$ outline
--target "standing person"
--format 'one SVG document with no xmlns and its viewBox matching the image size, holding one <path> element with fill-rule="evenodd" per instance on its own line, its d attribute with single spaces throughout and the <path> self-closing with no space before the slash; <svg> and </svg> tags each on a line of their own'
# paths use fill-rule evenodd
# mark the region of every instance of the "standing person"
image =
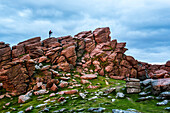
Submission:
<svg viewBox="0 0 170 113">
<path fill-rule="evenodd" d="M 49 34 L 49 39 L 51 36 L 52 32 L 53 33 L 50 29 Z"/>
</svg>

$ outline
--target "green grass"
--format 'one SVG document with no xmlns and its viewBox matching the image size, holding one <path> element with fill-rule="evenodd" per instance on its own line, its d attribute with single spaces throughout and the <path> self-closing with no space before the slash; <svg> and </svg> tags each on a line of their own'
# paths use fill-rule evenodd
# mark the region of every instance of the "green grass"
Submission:
<svg viewBox="0 0 170 113">
<path fill-rule="evenodd" d="M 74 109 L 74 110 L 78 109 L 85 108 L 85 111 L 82 112 L 87 112 L 87 109 L 91 107 L 102 107 L 106 108 L 105 112 L 111 112 L 112 109 L 121 109 L 125 110 L 131 108 L 131 109 L 135 109 L 140 112 L 145 113 L 168 113 L 168 111 L 164 110 L 164 108 L 170 106 L 170 104 L 169 104 L 165 106 L 156 106 L 157 100 L 150 100 L 139 102 L 134 102 L 139 98 L 138 94 L 126 94 L 126 98 L 122 99 L 116 99 L 116 101 L 115 102 L 111 102 L 111 99 L 108 99 L 107 96 L 99 96 L 100 98 L 95 99 L 95 103 L 94 100 L 86 100 L 88 99 L 95 96 L 94 93 L 95 92 L 103 91 L 111 87 L 120 87 L 124 88 L 125 82 L 126 81 L 120 80 L 116 80 L 109 78 L 109 79 L 99 75 L 97 79 L 89 80 L 92 84 L 93 85 L 98 85 L 101 87 L 97 89 L 87 89 L 87 86 L 90 84 L 82 85 L 83 89 L 81 87 L 73 88 L 74 89 L 78 89 L 79 92 L 84 92 L 85 90 L 90 93 L 87 96 L 85 100 L 81 98 L 78 94 L 76 94 L 74 95 L 78 98 L 73 100 L 71 99 L 71 95 L 57 95 L 54 97 L 49 97 L 49 96 L 51 92 L 48 94 L 43 95 L 42 100 L 37 100 L 38 96 L 35 96 L 35 95 L 31 97 L 32 99 L 27 102 L 23 104 L 18 104 L 18 97 L 13 97 L 13 100 L 12 100 L 8 98 L 7 97 L 1 100 L 0 101 L 0 112 L 4 113 L 8 111 L 11 111 L 12 113 L 16 113 L 23 110 L 23 111 L 28 107 L 32 105 L 35 107 L 36 106 L 39 104 L 44 104 L 44 102 L 42 101 L 49 99 L 49 98 L 52 100 L 57 100 L 54 102 L 47 102 L 49 103 L 45 106 L 47 107 L 51 106 L 50 111 L 50 112 L 64 108 L 66 108 L 69 110 Z M 62 104 L 56 101 L 62 96 L 65 97 L 69 97 L 66 103 Z M 43 107 L 39 107 L 41 108 L 34 108 L 32 111 L 32 113 L 36 113 L 41 110 L 45 108 Z M 108 95 L 115 99 L 116 97 L 116 92 L 112 93 Z M 3 107 L 7 102 L 11 102 L 10 106 L 6 106 L 5 110 Z M 72 76 L 78 83 L 79 85 L 81 80 Z M 69 90 L 71 89 L 65 88 L 61 88 L 57 91 L 65 90 Z M 109 83 L 109 85 L 104 84 L 106 79 Z M 16 108 L 16 111 L 13 111 L 12 108 Z M 120 89 L 120 91 L 124 92 L 126 91 L 124 91 Z M 67 81 L 70 82 L 71 82 L 71 80 Z M 93 95 L 90 94 L 93 93 Z M 58 103 L 58 105 L 55 104 Z"/>
</svg>

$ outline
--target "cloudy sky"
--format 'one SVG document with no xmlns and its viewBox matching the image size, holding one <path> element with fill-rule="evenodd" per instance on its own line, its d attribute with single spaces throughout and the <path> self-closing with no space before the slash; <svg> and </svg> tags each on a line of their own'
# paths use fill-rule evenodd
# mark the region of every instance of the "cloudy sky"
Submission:
<svg viewBox="0 0 170 113">
<path fill-rule="evenodd" d="M 70 35 L 74 36 L 76 34 L 81 31 L 92 30 L 98 27 L 104 27 L 108 26 L 111 30 L 111 35 L 112 39 L 116 39 L 120 42 L 127 42 L 127 47 L 129 50 L 125 53 L 133 56 L 138 60 L 151 63 L 164 63 L 168 60 L 170 60 L 170 0 L 26 0 L 0 0 L 0 41 L 4 41 L 13 45 L 14 45 L 21 41 L 34 37 L 39 36 L 43 39 L 48 38 L 48 31 L 51 29 L 53 32 L 53 36 L 57 37 L 61 36 Z"/>
</svg>

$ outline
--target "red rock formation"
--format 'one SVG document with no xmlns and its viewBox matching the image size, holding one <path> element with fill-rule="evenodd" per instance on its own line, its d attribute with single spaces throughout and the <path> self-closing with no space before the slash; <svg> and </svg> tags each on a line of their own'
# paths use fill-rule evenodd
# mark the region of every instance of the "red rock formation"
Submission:
<svg viewBox="0 0 170 113">
<path fill-rule="evenodd" d="M 69 72 L 76 67 L 76 71 L 81 73 L 84 72 L 94 72 L 98 73 L 103 76 L 107 75 L 108 77 L 116 79 L 124 79 L 128 77 L 134 78 L 138 78 L 142 80 L 150 77 L 153 78 L 169 78 L 170 66 L 170 60 L 164 65 L 153 65 L 146 63 L 138 61 L 131 56 L 126 56 L 125 53 L 127 49 L 125 48 L 126 44 L 125 42 L 119 44 L 116 39 L 111 41 L 110 33 L 110 29 L 107 27 L 103 28 L 98 28 L 93 31 L 84 31 L 77 34 L 73 37 L 67 36 L 56 38 L 54 37 L 46 39 L 42 41 L 40 37 L 36 37 L 19 43 L 15 46 L 12 47 L 12 51 L 8 44 L 3 43 L 5 42 L 0 42 L 0 83 L 3 82 L 3 88 L 16 94 L 20 94 L 25 93 L 28 89 L 32 89 L 32 85 L 35 85 L 37 82 L 35 78 L 37 74 L 41 74 L 41 83 L 42 81 L 44 90 L 46 87 L 50 89 L 56 91 L 58 86 L 64 87 L 66 86 L 62 83 L 58 85 L 60 81 L 54 82 L 53 77 L 59 77 L 64 76 L 56 71 L 62 71 Z M 79 77 L 82 79 L 90 79 L 97 78 L 97 75 L 93 74 L 90 74 Z M 47 65 L 47 62 L 49 66 L 43 66 L 44 64 Z M 34 73 L 36 64 L 36 73 Z M 38 89 L 36 86 L 34 89 Z M 48 84 L 46 86 L 44 84 Z"/>
</svg>

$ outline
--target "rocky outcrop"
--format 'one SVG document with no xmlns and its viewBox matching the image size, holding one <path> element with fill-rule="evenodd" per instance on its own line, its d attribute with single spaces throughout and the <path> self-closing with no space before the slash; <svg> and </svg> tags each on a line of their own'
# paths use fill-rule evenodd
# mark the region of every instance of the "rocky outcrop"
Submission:
<svg viewBox="0 0 170 113">
<path fill-rule="evenodd" d="M 110 34 L 110 30 L 107 26 L 103 28 L 98 28 L 93 31 L 84 31 L 77 34 L 74 37 L 70 36 L 65 36 L 56 38 L 52 37 L 41 41 L 41 37 L 36 37 L 19 43 L 11 48 L 10 48 L 9 44 L 5 44 L 4 42 L 0 42 L 0 83 L 3 83 L 3 88 L 18 95 L 24 93 L 28 90 L 33 89 L 37 90 L 42 88 L 43 89 L 49 88 L 50 90 L 57 91 L 59 86 L 60 88 L 65 87 L 66 82 L 57 83 L 49 82 L 55 77 L 59 77 L 64 76 L 57 72 L 58 71 L 73 72 L 71 71 L 75 70 L 83 75 L 80 76 L 82 83 L 90 83 L 86 79 L 92 79 L 97 78 L 97 74 L 104 76 L 107 76 L 111 78 L 124 80 L 127 78 L 137 78 L 141 80 L 148 78 L 156 78 L 154 79 L 163 78 L 169 78 L 170 74 L 170 60 L 164 65 L 153 65 L 146 63 L 138 61 L 131 56 L 124 55 L 128 48 L 125 48 L 126 44 L 125 42 L 118 43 L 116 39 L 111 40 Z M 41 87 L 34 86 L 39 82 L 42 83 Z M 87 73 L 96 73 L 86 75 L 82 72 Z M 39 78 L 38 82 L 35 79 Z M 36 76 L 41 75 L 40 78 Z M 69 85 L 68 83 L 66 87 Z M 88 87 L 91 88 L 91 86 Z"/>
</svg>

